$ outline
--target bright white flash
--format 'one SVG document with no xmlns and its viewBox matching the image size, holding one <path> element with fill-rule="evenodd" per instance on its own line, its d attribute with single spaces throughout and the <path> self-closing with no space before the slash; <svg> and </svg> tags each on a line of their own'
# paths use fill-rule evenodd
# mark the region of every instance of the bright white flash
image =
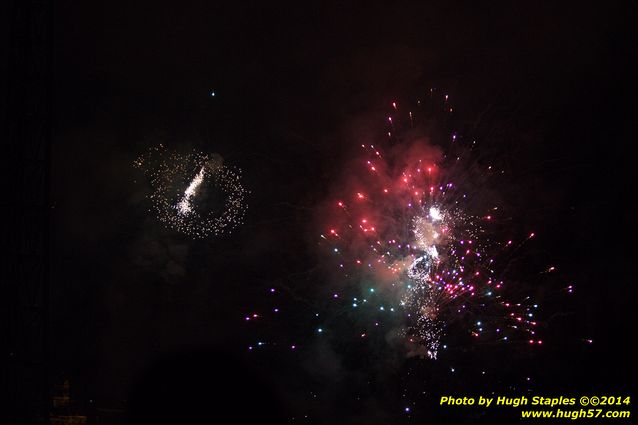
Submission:
<svg viewBox="0 0 638 425">
<path fill-rule="evenodd" d="M 442 219 L 442 216 L 439 210 L 435 207 L 431 207 L 429 211 L 429 214 L 433 221 L 437 221 Z"/>
<path fill-rule="evenodd" d="M 186 215 L 192 211 L 191 198 L 196 194 L 199 187 L 203 181 L 205 173 L 205 167 L 202 167 L 197 175 L 193 179 L 185 191 L 184 195 L 177 205 L 177 209 L 179 214 Z"/>
</svg>

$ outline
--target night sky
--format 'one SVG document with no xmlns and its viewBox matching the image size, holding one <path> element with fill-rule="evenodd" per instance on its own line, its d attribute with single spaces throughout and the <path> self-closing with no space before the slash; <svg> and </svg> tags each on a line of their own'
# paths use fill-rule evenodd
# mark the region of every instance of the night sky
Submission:
<svg viewBox="0 0 638 425">
<path fill-rule="evenodd" d="M 515 395 L 629 395 L 635 353 L 630 344 L 634 336 L 633 230 L 635 221 L 633 148 L 638 122 L 636 73 L 638 37 L 638 6 L 630 1 L 601 4 L 517 2 L 464 3 L 460 2 L 349 2 L 236 4 L 232 2 L 60 2 L 55 3 L 53 49 L 53 133 L 51 175 L 51 381 L 69 379 L 73 398 L 82 406 L 121 409 L 127 423 L 209 423 L 229 414 L 239 424 L 255 418 L 271 418 L 277 423 L 340 424 L 494 423 L 518 420 L 512 411 L 438 407 L 440 395 L 510 394 Z M 330 314 L 329 297 L 339 286 L 318 246 L 322 209 L 362 140 L 380 132 L 392 101 L 412 103 L 434 87 L 451 98 L 455 113 L 444 121 L 432 114 L 442 132 L 451 129 L 479 142 L 481 156 L 507 171 L 500 184 L 492 188 L 513 217 L 511 232 L 536 232 L 539 236 L 519 260 L 518 270 L 530 270 L 520 289 L 539 298 L 545 345 L 533 351 L 522 345 L 466 345 L 435 360 L 410 358 L 380 337 L 363 344 L 345 335 L 352 326 L 347 315 L 337 318 L 329 335 L 317 335 L 315 312 Z M 192 149 L 221 155 L 227 163 L 242 169 L 248 208 L 244 223 L 231 234 L 197 241 L 163 226 L 149 210 L 148 182 L 132 161 L 160 143 L 172 149 Z M 282 314 L 247 326 L 245 315 L 277 306 Z M 538 278 L 539 271 L 550 264 L 560 271 L 550 279 Z M 260 339 L 270 344 L 252 352 L 246 348 Z M 575 293 L 551 295 L 572 284 Z"/>
</svg>

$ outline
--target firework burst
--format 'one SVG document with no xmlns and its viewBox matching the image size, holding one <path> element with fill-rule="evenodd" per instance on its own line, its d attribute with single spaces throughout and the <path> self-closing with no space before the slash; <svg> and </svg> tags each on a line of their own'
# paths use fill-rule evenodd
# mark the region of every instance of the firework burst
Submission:
<svg viewBox="0 0 638 425">
<path fill-rule="evenodd" d="M 338 186 L 338 199 L 331 202 L 329 216 L 334 218 L 320 237 L 327 242 L 341 275 L 357 282 L 372 280 L 374 287 L 365 290 L 384 296 L 375 304 L 369 296 L 355 296 L 353 306 L 359 308 L 363 306 L 402 315 L 400 333 L 418 355 L 436 359 L 441 345 L 441 340 L 452 327 L 460 327 L 471 337 L 483 341 L 522 341 L 533 344 L 543 344 L 536 336 L 535 305 L 526 297 L 520 297 L 515 301 L 508 301 L 504 294 L 505 280 L 497 259 L 504 257 L 504 252 L 514 249 L 512 241 L 498 241 L 498 206 L 486 205 L 491 201 L 484 199 L 472 204 L 467 193 L 484 183 L 480 174 L 472 175 L 476 167 L 456 155 L 450 155 L 418 138 L 396 142 L 395 134 L 400 115 L 397 105 L 393 104 L 393 115 L 387 118 L 389 140 L 375 145 L 362 144 L 363 157 Z M 414 114 L 408 112 L 410 128 L 414 123 Z M 459 144 L 455 133 L 451 142 Z"/>
<path fill-rule="evenodd" d="M 197 240 L 230 232 L 242 223 L 246 208 L 245 199 L 247 192 L 241 184 L 241 171 L 232 169 L 224 165 L 222 157 L 216 154 L 208 155 L 195 151 L 185 154 L 168 151 L 163 145 L 159 145 L 134 161 L 134 165 L 142 170 L 149 179 L 152 190 L 149 196 L 158 219 L 169 227 Z"/>
</svg>

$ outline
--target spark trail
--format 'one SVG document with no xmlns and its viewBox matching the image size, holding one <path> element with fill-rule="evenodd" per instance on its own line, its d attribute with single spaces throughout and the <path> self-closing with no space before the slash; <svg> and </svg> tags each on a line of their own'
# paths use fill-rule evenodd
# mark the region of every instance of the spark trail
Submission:
<svg viewBox="0 0 638 425">
<path fill-rule="evenodd" d="M 180 200 L 177 206 L 178 213 L 183 215 L 192 212 L 191 198 L 195 196 L 199 187 L 204 180 L 205 172 L 205 167 L 202 167 L 198 173 L 193 179 L 187 189 L 185 190 L 183 198 Z"/>
</svg>

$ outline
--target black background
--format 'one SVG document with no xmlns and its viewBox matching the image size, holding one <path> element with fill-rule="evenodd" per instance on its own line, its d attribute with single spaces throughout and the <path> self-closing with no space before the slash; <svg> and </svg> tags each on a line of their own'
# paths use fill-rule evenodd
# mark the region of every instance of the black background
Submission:
<svg viewBox="0 0 638 425">
<path fill-rule="evenodd" d="M 529 2 L 371 2 L 264 4 L 221 2 L 97 2 L 58 1 L 54 10 L 51 282 L 52 380 L 70 379 L 73 396 L 82 405 L 121 408 L 131 423 L 193 423 L 198 419 L 234 415 L 236 423 L 263 415 L 294 423 L 491 423 L 510 420 L 505 411 L 437 407 L 440 394 L 626 395 L 630 392 L 634 337 L 633 298 L 634 149 L 636 124 L 637 3 Z M 315 273 L 317 209 L 369 123 L 381 122 L 391 100 L 415 99 L 434 86 L 451 96 L 458 126 L 480 142 L 484 153 L 509 171 L 503 194 L 521 229 L 534 229 L 540 236 L 533 254 L 558 266 L 562 283 L 576 285 L 573 297 L 552 298 L 543 305 L 547 338 L 543 350 L 489 348 L 465 350 L 440 361 L 388 359 L 378 347 L 350 349 L 345 341 L 317 342 L 311 304 L 325 294 Z M 157 143 L 220 153 L 227 162 L 244 169 L 245 184 L 251 191 L 245 225 L 228 237 L 195 242 L 165 229 L 147 211 L 143 180 L 131 161 Z M 286 288 L 280 302 L 286 318 L 269 324 L 264 332 L 281 345 L 251 354 L 245 349 L 260 333 L 242 322 L 244 315 L 263 303 L 269 287 Z M 293 341 L 303 348 L 294 353 L 284 347 Z M 553 288 L 530 288 L 541 296 Z M 491 370 L 487 378 L 477 379 L 481 369 Z M 450 374 L 450 362 L 455 362 L 460 373 Z"/>
</svg>

